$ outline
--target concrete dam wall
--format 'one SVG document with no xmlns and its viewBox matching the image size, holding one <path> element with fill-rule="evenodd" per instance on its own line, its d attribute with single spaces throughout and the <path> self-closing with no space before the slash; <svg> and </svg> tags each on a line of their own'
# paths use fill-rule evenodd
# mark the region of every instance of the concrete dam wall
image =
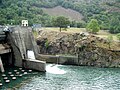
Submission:
<svg viewBox="0 0 120 90">
<path fill-rule="evenodd" d="M 14 64 L 15 66 L 28 68 L 37 70 L 41 71 L 45 71 L 45 64 L 47 63 L 37 60 L 33 60 L 33 59 L 28 57 L 28 51 L 33 51 L 33 52 L 35 56 L 35 58 L 36 58 L 39 52 L 39 48 L 38 48 L 33 35 L 32 32 L 32 28 L 28 27 L 23 27 L 18 26 L 14 27 L 9 27 L 7 32 L 6 30 L 5 32 L 6 38 L 6 42 L 10 47 L 12 54 L 12 60 L 8 62 L 10 62 L 10 64 Z"/>
</svg>

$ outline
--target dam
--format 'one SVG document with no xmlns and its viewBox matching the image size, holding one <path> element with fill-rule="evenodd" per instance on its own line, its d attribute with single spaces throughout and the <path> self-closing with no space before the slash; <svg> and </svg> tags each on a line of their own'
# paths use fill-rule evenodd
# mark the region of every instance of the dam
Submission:
<svg viewBox="0 0 120 90">
<path fill-rule="evenodd" d="M 2 72 L 6 71 L 4 70 L 4 66 L 14 66 L 21 67 L 29 69 L 33 69 L 39 71 L 43 71 L 43 72 L 47 71 L 45 70 L 46 62 L 45 62 L 38 60 L 35 59 L 39 53 L 39 49 L 35 41 L 34 37 L 32 33 L 32 28 L 30 27 L 13 26 L 6 27 L 4 26 L 0 26 L 0 64 L 1 72 Z M 31 58 L 29 53 L 29 56 L 28 53 L 30 51 L 34 52 L 31 54 L 34 54 L 34 58 Z"/>
</svg>

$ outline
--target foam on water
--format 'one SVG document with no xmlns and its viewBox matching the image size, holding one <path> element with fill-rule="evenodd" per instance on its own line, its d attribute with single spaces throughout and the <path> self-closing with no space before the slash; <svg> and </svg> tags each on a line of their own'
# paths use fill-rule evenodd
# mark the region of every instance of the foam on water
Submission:
<svg viewBox="0 0 120 90">
<path fill-rule="evenodd" d="M 48 73 L 57 74 L 65 74 L 67 72 L 63 70 L 62 70 L 59 68 L 57 67 L 60 65 L 53 65 L 51 64 L 46 66 L 46 70 Z"/>
</svg>

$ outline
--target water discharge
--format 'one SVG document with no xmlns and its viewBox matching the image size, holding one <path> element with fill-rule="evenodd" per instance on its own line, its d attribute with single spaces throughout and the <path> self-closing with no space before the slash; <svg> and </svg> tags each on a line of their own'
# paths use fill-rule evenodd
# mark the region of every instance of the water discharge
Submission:
<svg viewBox="0 0 120 90">
<path fill-rule="evenodd" d="M 54 64 L 56 65 L 51 64 L 46 66 L 46 70 L 48 73 L 57 74 L 65 74 L 67 72 L 65 71 L 60 69 L 59 66 L 60 65 Z"/>
<path fill-rule="evenodd" d="M 4 83 L 2 84 L 4 85 L 2 90 L 8 90 L 8 88 L 11 90 L 120 90 L 120 72 L 119 68 L 103 68 L 89 67 L 83 66 L 85 67 L 79 66 L 63 65 L 47 64 L 47 71 L 46 73 L 33 71 L 34 72 L 28 74 L 21 77 L 16 77 L 19 78 L 15 80 L 11 80 L 11 83 L 8 84 Z M 6 73 L 11 72 L 15 70 L 20 70 L 16 68 L 12 68 L 10 69 L 6 69 Z M 0 74 L 0 78 L 2 78 L 1 73 Z M 26 70 L 24 71 L 29 71 L 27 70 Z"/>
<path fill-rule="evenodd" d="M 28 50 L 27 53 L 28 59 L 35 59 L 35 56 L 33 51 L 32 50 Z"/>
</svg>

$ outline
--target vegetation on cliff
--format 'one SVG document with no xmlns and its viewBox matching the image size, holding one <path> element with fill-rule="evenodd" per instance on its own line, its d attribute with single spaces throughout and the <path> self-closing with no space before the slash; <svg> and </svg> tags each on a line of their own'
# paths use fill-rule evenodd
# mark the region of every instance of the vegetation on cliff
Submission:
<svg viewBox="0 0 120 90">
<path fill-rule="evenodd" d="M 120 43 L 120 33 L 116 35 L 118 36 L 117 37 Z"/>
</svg>

